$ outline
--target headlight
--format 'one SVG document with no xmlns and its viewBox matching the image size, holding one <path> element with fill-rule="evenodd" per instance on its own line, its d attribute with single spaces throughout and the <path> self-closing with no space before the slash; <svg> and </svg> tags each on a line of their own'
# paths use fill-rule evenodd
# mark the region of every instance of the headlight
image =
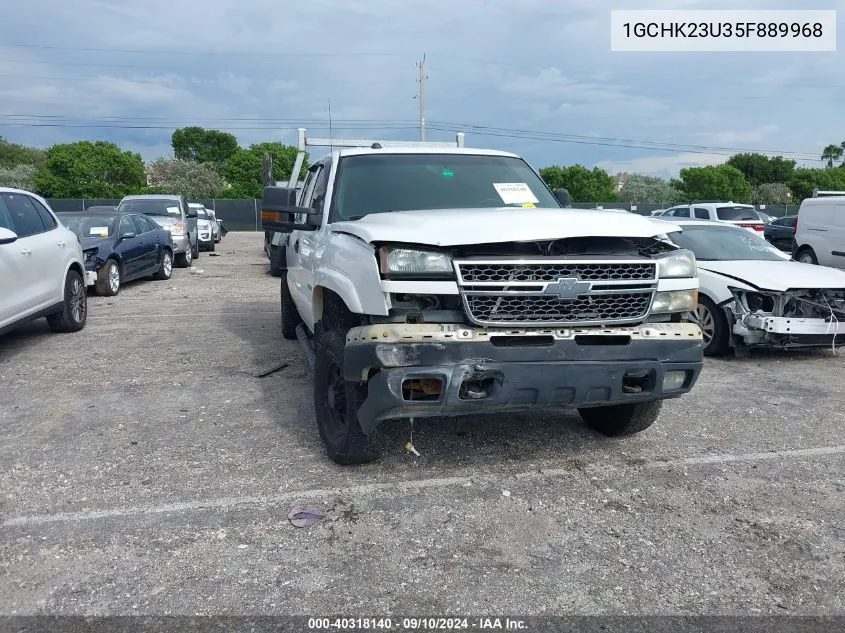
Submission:
<svg viewBox="0 0 845 633">
<path fill-rule="evenodd" d="M 441 253 L 401 248 L 387 247 L 382 247 L 379 252 L 380 270 L 384 275 L 413 276 L 445 276 L 453 274 L 451 259 L 448 255 Z"/>
<path fill-rule="evenodd" d="M 697 269 L 695 257 L 691 250 L 681 249 L 657 259 L 658 265 L 658 273 L 660 278 L 680 278 L 695 277 L 697 273 Z"/>
<path fill-rule="evenodd" d="M 697 303 L 698 293 L 698 289 L 690 289 L 686 290 L 670 291 L 656 293 L 652 306 L 652 313 L 657 314 L 661 314 L 693 311 L 696 307 Z"/>
<path fill-rule="evenodd" d="M 84 261 L 87 263 L 91 261 L 96 257 L 98 250 L 97 248 L 88 249 L 83 251 Z"/>
<path fill-rule="evenodd" d="M 175 223 L 166 228 L 170 231 L 170 233 L 173 235 L 181 236 L 185 234 L 185 228 L 184 224 L 179 223 Z"/>
</svg>

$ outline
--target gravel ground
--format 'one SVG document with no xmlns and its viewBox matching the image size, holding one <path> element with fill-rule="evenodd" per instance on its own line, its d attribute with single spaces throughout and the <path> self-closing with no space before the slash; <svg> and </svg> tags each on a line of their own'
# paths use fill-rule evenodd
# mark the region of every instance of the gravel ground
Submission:
<svg viewBox="0 0 845 633">
<path fill-rule="evenodd" d="M 612 441 L 588 431 L 577 416 L 527 415 L 416 421 L 413 440 L 422 457 L 406 456 L 407 423 L 390 429 L 391 448 L 380 462 L 358 468 L 340 468 L 325 458 L 314 422 L 308 368 L 300 348 L 279 336 L 278 280 L 270 276 L 259 233 L 229 233 L 213 257 L 204 252 L 191 270 L 176 269 L 170 282 L 133 282 L 114 298 L 91 298 L 87 328 L 77 335 L 50 335 L 42 319 L 0 339 L 0 614 L 493 614 L 845 614 L 843 386 L 845 358 L 830 351 L 754 354 L 750 358 L 709 361 L 693 394 L 666 404 L 658 424 L 636 437 Z M 297 529 L 286 520 L 292 505 L 323 507 L 328 518 L 312 527 Z M 263 378 L 255 376 L 283 362 L 290 365 Z"/>
</svg>

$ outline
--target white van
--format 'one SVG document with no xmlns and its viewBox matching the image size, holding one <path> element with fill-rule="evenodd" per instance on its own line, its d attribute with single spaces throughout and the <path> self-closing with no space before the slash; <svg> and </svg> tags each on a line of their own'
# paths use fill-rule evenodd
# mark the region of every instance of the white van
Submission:
<svg viewBox="0 0 845 633">
<path fill-rule="evenodd" d="M 799 210 L 793 247 L 793 258 L 801 262 L 845 268 L 845 191 L 841 192 L 819 192 L 819 196 L 803 200 Z"/>
</svg>

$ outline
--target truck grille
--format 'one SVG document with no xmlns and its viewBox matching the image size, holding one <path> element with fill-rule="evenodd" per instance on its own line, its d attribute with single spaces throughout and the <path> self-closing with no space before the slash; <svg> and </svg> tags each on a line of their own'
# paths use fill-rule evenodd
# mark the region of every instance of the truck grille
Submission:
<svg viewBox="0 0 845 633">
<path fill-rule="evenodd" d="M 630 263 L 616 264 L 582 263 L 530 264 L 495 264 L 462 262 L 460 268 L 461 278 L 464 283 L 527 281 L 553 282 L 562 277 L 575 277 L 583 281 L 633 280 L 641 281 L 649 281 L 654 279 L 656 266 L 652 263 Z"/>
<path fill-rule="evenodd" d="M 474 324 L 497 326 L 523 326 L 537 324 L 552 326 L 622 324 L 641 322 L 648 316 L 657 284 L 656 263 L 643 261 L 534 259 L 530 260 L 473 260 L 454 262 L 466 315 Z"/>
</svg>

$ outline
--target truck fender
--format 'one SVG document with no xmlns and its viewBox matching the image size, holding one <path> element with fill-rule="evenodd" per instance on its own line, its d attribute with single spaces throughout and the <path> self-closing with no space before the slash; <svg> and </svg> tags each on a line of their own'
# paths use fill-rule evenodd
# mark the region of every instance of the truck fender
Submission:
<svg viewBox="0 0 845 633">
<path fill-rule="evenodd" d="M 374 286 L 370 283 L 356 283 L 349 277 L 336 270 L 328 269 L 321 269 L 316 273 L 313 301 L 313 310 L 315 319 L 319 320 L 322 314 L 323 302 L 322 293 L 324 289 L 332 291 L 342 299 L 349 311 L 356 314 L 377 315 L 384 316 L 388 315 L 389 308 L 387 300 L 378 280 Z"/>
</svg>

